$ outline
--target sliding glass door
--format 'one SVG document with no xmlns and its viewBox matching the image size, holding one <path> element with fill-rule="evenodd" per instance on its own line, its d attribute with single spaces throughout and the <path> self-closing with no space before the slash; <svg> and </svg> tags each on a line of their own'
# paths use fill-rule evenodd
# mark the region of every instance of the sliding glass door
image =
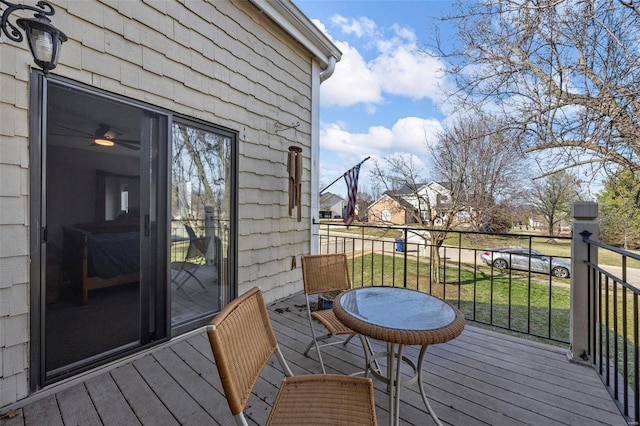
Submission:
<svg viewBox="0 0 640 426">
<path fill-rule="evenodd" d="M 32 308 L 31 313 L 32 387 L 37 388 L 113 360 L 205 324 L 235 295 L 232 276 L 235 218 L 236 133 L 132 100 L 102 92 L 81 84 L 34 73 L 32 102 L 35 106 L 32 120 L 31 179 Z"/>
</svg>

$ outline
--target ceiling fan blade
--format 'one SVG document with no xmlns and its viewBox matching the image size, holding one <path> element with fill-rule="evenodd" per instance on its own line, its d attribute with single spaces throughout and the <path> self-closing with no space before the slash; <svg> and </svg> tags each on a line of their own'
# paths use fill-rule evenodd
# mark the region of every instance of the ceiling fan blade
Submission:
<svg viewBox="0 0 640 426">
<path fill-rule="evenodd" d="M 60 136 L 64 137 L 73 138 L 93 139 L 93 137 L 82 135 L 75 134 L 55 133 L 48 133 L 49 136 Z"/>
<path fill-rule="evenodd" d="M 57 127 L 77 133 L 78 134 L 74 136 L 79 136 L 81 135 L 87 137 L 92 137 L 94 136 L 90 133 L 86 132 L 70 127 L 55 123 L 54 122 L 53 126 Z M 73 136 L 71 135 L 59 135 L 62 136 Z"/>
<path fill-rule="evenodd" d="M 114 139 L 111 141 L 115 143 L 113 144 L 119 145 L 132 150 L 140 150 L 140 146 L 138 144 L 130 143 L 132 142 L 116 139 Z"/>
<path fill-rule="evenodd" d="M 113 138 L 115 139 L 110 139 L 117 142 L 127 143 L 130 144 L 139 145 L 140 143 L 140 141 L 136 139 L 129 139 L 117 138 Z"/>
<path fill-rule="evenodd" d="M 139 140 L 127 139 L 108 139 L 116 144 L 125 145 L 129 145 L 133 149 L 139 149 Z M 55 136 L 59 136 L 73 138 L 81 138 L 90 140 L 94 140 L 96 138 L 93 136 L 73 135 L 69 134 L 57 133 L 51 133 L 48 135 Z"/>
<path fill-rule="evenodd" d="M 92 134 L 59 124 L 54 124 L 54 126 L 77 133 L 75 134 L 49 133 L 53 136 L 76 137 L 82 137 L 93 141 L 95 138 L 109 140 L 115 144 L 133 150 L 140 150 L 140 144 L 139 140 L 127 139 L 122 139 L 112 136 L 121 134 L 112 128 L 107 124 L 99 124 L 99 127 L 95 130 L 94 134 Z"/>
</svg>

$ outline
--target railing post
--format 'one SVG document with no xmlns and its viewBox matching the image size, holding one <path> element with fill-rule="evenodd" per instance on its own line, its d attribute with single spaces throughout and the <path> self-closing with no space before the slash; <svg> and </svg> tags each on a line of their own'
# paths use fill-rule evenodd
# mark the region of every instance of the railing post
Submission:
<svg viewBox="0 0 640 426">
<path fill-rule="evenodd" d="M 591 249 L 590 260 L 597 264 L 598 258 L 597 247 L 589 245 L 583 241 L 582 232 L 587 231 L 590 235 L 589 239 L 597 241 L 599 237 L 599 226 L 597 221 L 598 211 L 598 203 L 577 201 L 572 204 L 572 215 L 574 219 L 572 224 L 571 263 L 571 293 L 570 316 L 570 347 L 568 355 L 570 360 L 578 362 L 584 360 L 584 354 L 588 353 L 588 339 L 589 327 L 588 308 L 589 304 L 588 277 L 589 272 L 586 262 L 589 257 L 589 251 Z"/>
</svg>

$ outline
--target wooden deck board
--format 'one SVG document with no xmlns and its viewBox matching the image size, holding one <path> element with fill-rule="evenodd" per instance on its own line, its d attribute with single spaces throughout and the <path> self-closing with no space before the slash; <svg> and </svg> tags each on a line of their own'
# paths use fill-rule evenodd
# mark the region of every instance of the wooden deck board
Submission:
<svg viewBox="0 0 640 426">
<path fill-rule="evenodd" d="M 120 392 L 116 384 L 111 375 L 107 374 L 103 374 L 96 377 L 89 379 L 85 382 L 86 388 L 96 408 L 96 410 L 103 424 L 111 424 L 115 425 L 120 424 L 135 425 L 139 425 L 140 423 L 124 397 Z"/>
<path fill-rule="evenodd" d="M 165 369 L 158 360 L 164 353 L 171 352 L 171 348 L 166 348 L 150 357 L 145 357 L 133 362 L 136 368 L 144 380 L 154 391 L 162 403 L 171 413 L 175 418 L 179 424 L 187 425 L 190 424 L 209 424 L 214 421 L 205 411 Z M 173 368 L 170 364 L 165 367 Z"/>
<path fill-rule="evenodd" d="M 208 418 L 207 424 L 213 424 L 215 423 L 223 425 L 233 421 L 232 417 L 229 415 L 229 411 L 224 404 L 224 396 L 209 382 L 205 376 L 200 374 L 191 367 L 191 363 L 197 363 L 197 358 L 203 356 L 194 350 L 192 346 L 185 342 L 173 346 L 171 351 L 160 351 L 154 355 L 155 358 L 178 385 L 183 388 L 190 398 L 207 414 Z M 213 372 L 209 372 L 206 376 L 211 376 Z M 206 362 L 211 363 L 207 358 Z"/>
<path fill-rule="evenodd" d="M 451 425 L 510 425 L 529 424 L 560 425 L 627 425 L 592 367 L 569 362 L 563 349 L 477 328 L 468 325 L 462 335 L 450 342 L 430 347 L 425 358 L 425 389 L 434 409 L 444 423 Z M 43 398 L 30 397 L 27 405 L 9 407 L 14 416 L 0 419 L 1 426 L 90 424 L 125 425 L 234 424 L 226 403 L 206 335 L 202 332 L 166 345 L 97 375 L 89 375 L 87 380 L 58 390 L 52 395 L 43 393 Z M 301 354 L 311 340 L 303 295 L 299 294 L 270 305 L 272 322 L 281 347 L 295 374 L 319 373 L 321 369 L 314 348 L 308 358 Z M 250 424 L 264 424 L 283 375 L 276 360 L 272 358 L 257 384 L 246 412 Z M 363 370 L 363 350 L 357 338 L 346 344 L 323 348 L 323 358 L 329 372 L 351 374 Z M 403 424 L 433 424 L 422 402 L 417 385 L 401 389 L 402 401 L 400 411 Z M 388 423 L 387 396 L 385 385 L 374 380 L 378 418 L 380 425 Z M 408 346 L 405 353 L 415 360 L 418 355 L 418 348 Z M 373 341 L 374 350 L 384 350 L 384 343 Z"/>
<path fill-rule="evenodd" d="M 60 410 L 64 424 L 85 425 L 100 425 L 101 421 L 84 384 L 82 383 L 57 393 L 56 397 Z"/>
<path fill-rule="evenodd" d="M 58 408 L 58 404 L 55 397 L 48 397 L 39 400 L 27 406 L 23 410 L 23 418 L 26 426 L 47 424 L 54 426 L 63 425 L 62 417 Z"/>
<path fill-rule="evenodd" d="M 164 425 L 179 425 L 177 421 L 157 397 L 154 391 L 144 380 L 134 367 L 133 363 L 130 363 L 113 370 L 111 374 L 124 397 L 128 402 L 140 422 L 147 425 L 155 424 Z"/>
</svg>

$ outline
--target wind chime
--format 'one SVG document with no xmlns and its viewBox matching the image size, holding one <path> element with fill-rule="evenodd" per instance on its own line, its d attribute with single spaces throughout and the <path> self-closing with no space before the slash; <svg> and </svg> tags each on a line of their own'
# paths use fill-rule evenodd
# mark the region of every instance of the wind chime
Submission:
<svg viewBox="0 0 640 426">
<path fill-rule="evenodd" d="M 302 222 L 301 204 L 302 188 L 302 148 L 295 146 L 289 146 L 288 161 L 287 165 L 289 180 L 289 216 L 293 216 L 293 210 L 297 208 L 297 221 Z"/>
</svg>

